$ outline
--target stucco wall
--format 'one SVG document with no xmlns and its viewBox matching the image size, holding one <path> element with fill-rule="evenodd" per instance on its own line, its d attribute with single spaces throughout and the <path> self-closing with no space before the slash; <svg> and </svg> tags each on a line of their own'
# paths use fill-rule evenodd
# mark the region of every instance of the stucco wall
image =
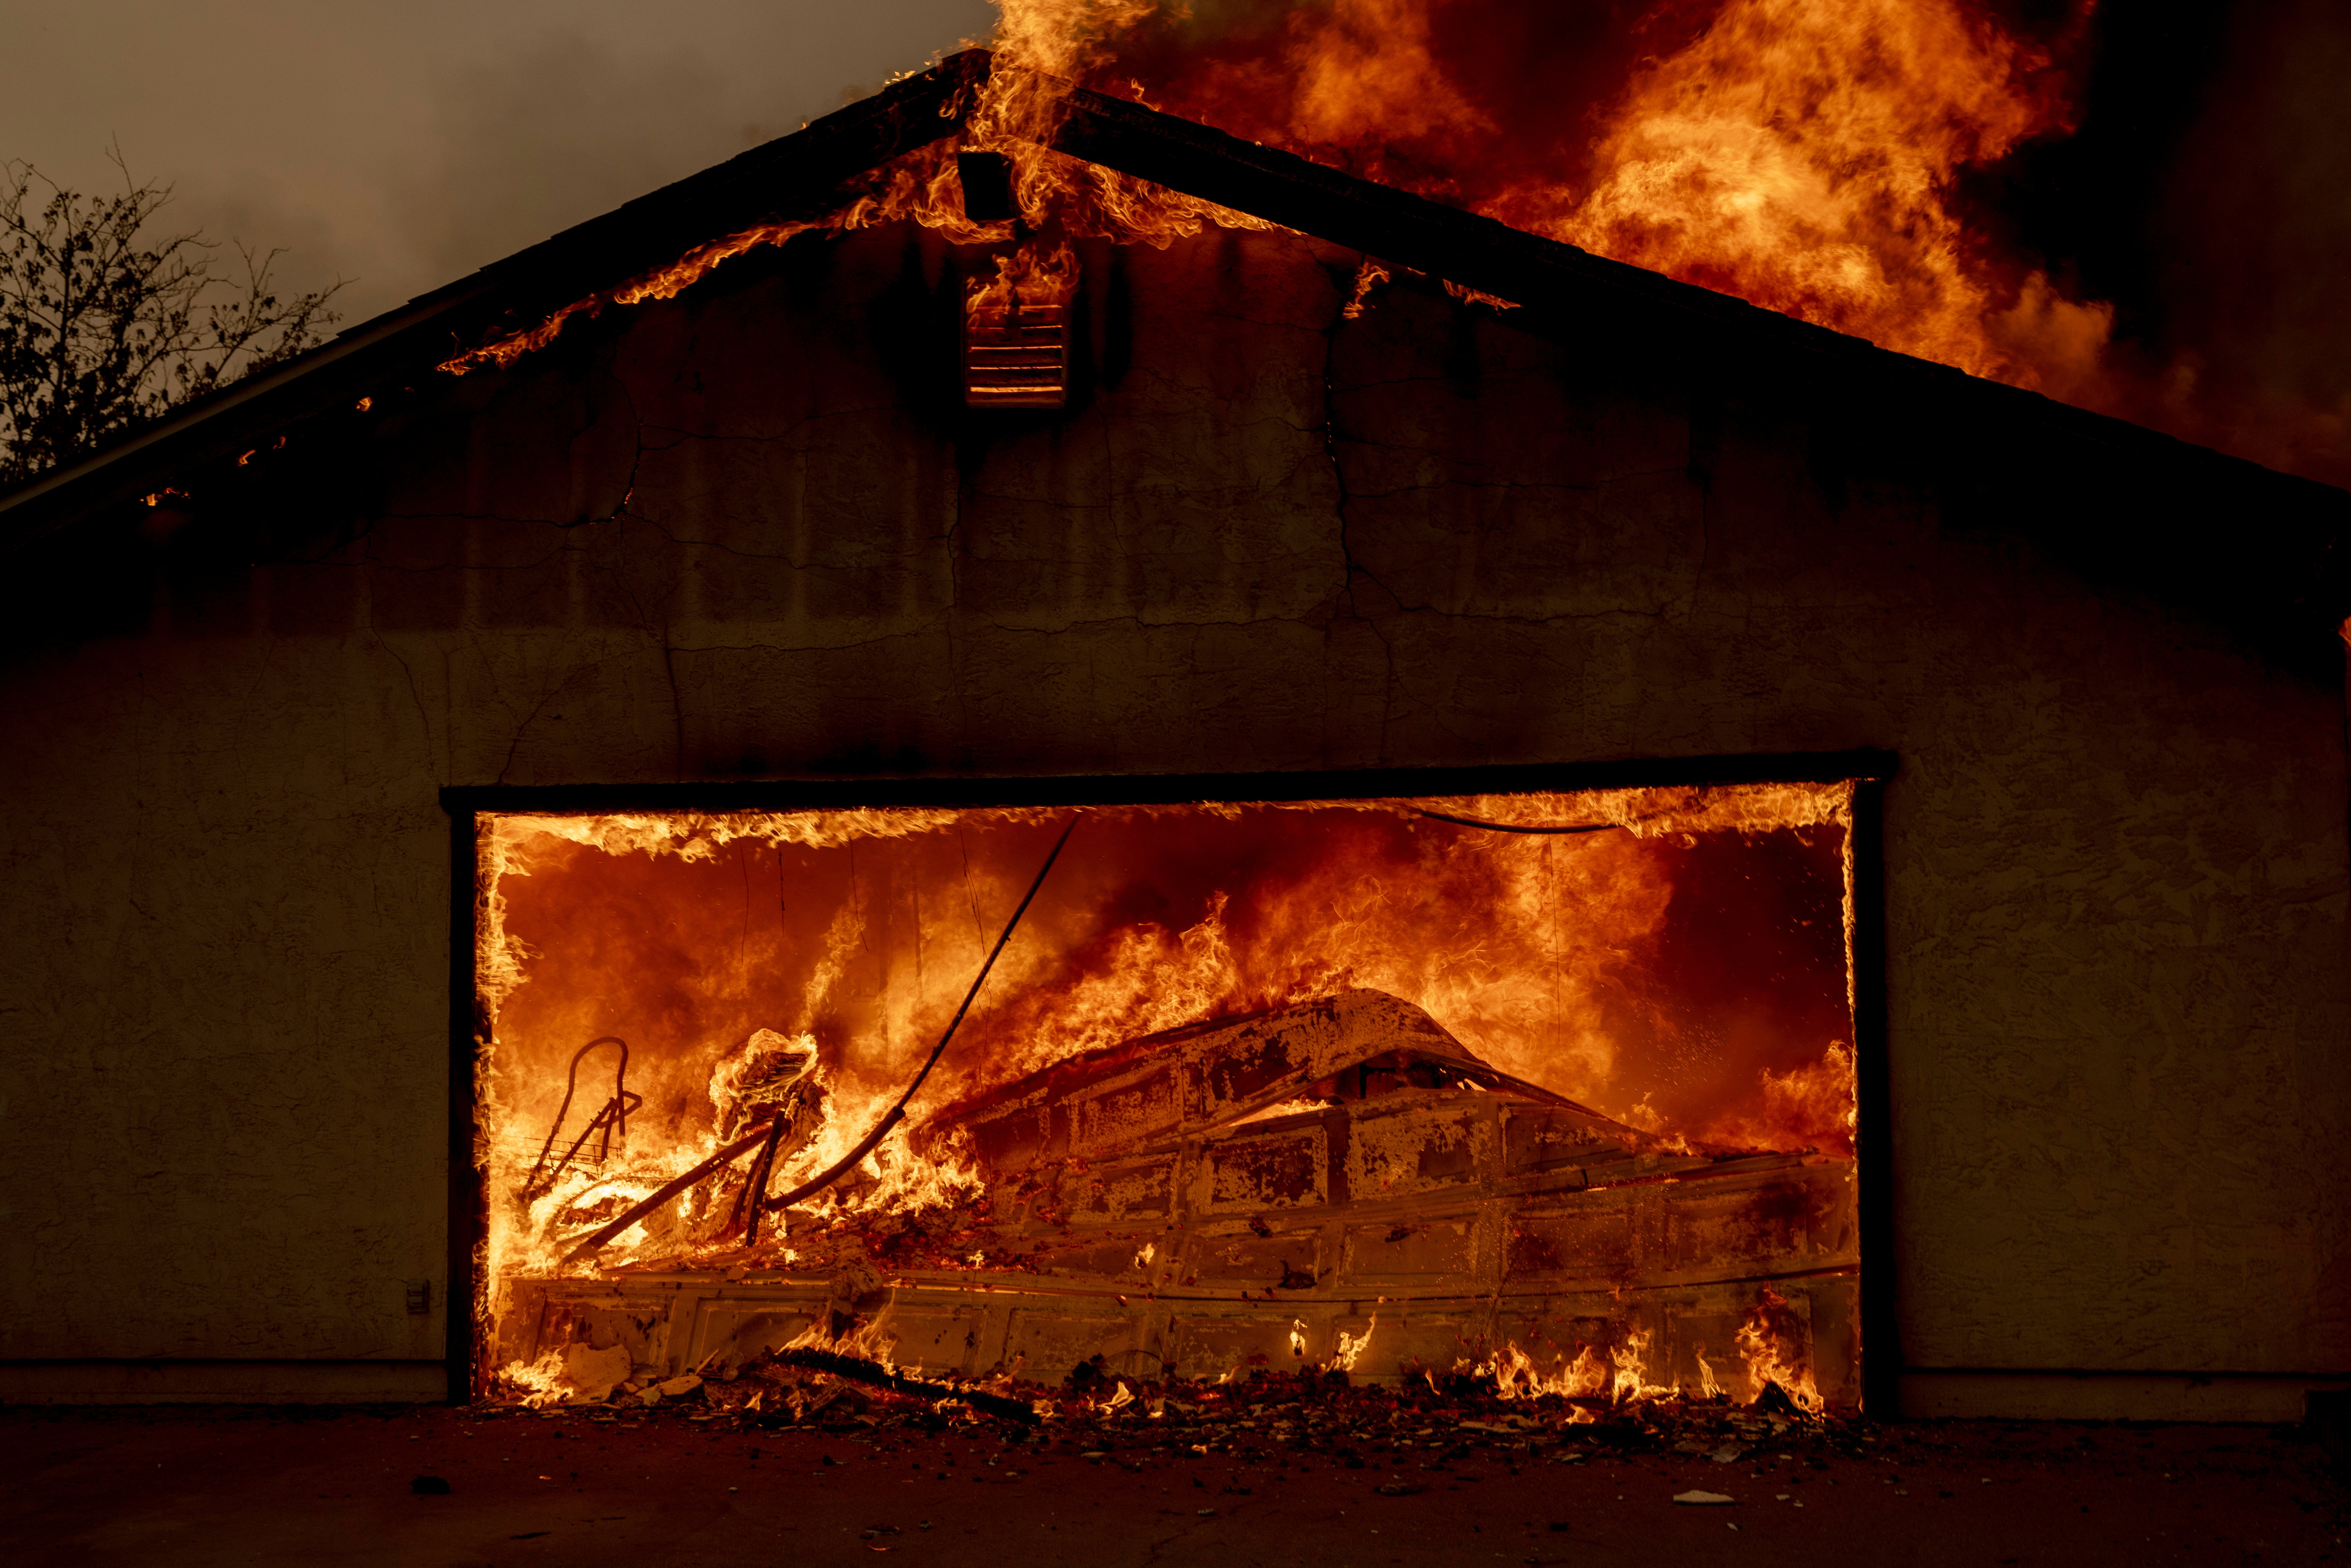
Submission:
<svg viewBox="0 0 2351 1568">
<path fill-rule="evenodd" d="M 511 370 L 389 392 L 367 448 L 325 475 L 47 551 L 72 580 L 73 631 L 15 633 L 1 673 L 0 747 L 9 758 L 1 924 L 0 1395 L 106 1393 L 121 1357 L 236 1363 L 408 1364 L 421 1389 L 442 1346 L 449 891 L 442 786 L 923 773 L 1100 773 L 1339 768 L 1890 747 L 1903 764 L 1885 800 L 1890 1075 L 1903 1355 L 1919 1368 L 2351 1374 L 2351 1241 L 2335 1151 L 2351 1145 L 2344 693 L 2339 666 L 2293 659 L 2078 544 L 2079 512 L 2135 506 L 2086 470 L 2064 483 L 1905 436 L 1900 408 L 1859 416 L 1806 376 L 1610 315 L 1498 313 L 1406 281 L 1342 319 L 1355 257 L 1288 234 L 1206 235 L 1167 250 L 1088 248 L 1078 403 L 1067 415 L 964 413 L 954 382 L 954 255 L 928 235 L 888 229 L 737 261 L 681 299 L 608 315 Z M 2009 1378 L 1936 1407 L 2034 1409 L 2033 1380 Z M 402 1282 L 433 1280 L 434 1312 L 408 1314 Z"/>
</svg>

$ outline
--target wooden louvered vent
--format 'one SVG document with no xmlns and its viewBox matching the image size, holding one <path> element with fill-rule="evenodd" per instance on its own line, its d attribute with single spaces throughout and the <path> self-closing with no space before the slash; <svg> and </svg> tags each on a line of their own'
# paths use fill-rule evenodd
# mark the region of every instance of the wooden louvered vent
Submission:
<svg viewBox="0 0 2351 1568">
<path fill-rule="evenodd" d="M 967 403 L 973 407 L 1060 408 L 1065 405 L 1069 361 L 1070 287 L 1064 279 L 1030 274 L 1025 277 L 972 280 L 966 298 L 963 361 Z"/>
</svg>

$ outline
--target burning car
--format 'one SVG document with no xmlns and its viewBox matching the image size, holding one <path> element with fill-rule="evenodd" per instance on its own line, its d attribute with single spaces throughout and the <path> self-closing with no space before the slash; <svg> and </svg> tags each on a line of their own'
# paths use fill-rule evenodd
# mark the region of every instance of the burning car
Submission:
<svg viewBox="0 0 2351 1568">
<path fill-rule="evenodd" d="M 1142 1381 L 1221 1376 L 1248 1366 L 1332 1367 L 1383 1383 L 1468 1369 L 1510 1393 L 1608 1398 L 1672 1390 L 1746 1394 L 1774 1381 L 1802 1403 L 1854 1403 L 1859 1396 L 1854 1164 L 1834 1154 L 1706 1147 L 1631 1127 L 1488 1063 L 1412 1001 L 1355 988 L 1283 1008 L 1199 1021 L 1075 1056 L 953 1103 L 923 1120 L 894 1155 L 944 1172 L 939 1202 L 877 1210 L 857 1200 L 872 1170 L 770 1198 L 765 1188 L 780 1150 L 807 1141 L 799 1122 L 821 1075 L 776 1037 L 743 1056 L 756 1070 L 730 1085 L 721 1151 L 624 1213 L 568 1209 L 606 1237 L 661 1206 L 687 1250 L 576 1276 L 515 1280 L 497 1316 L 502 1362 L 543 1367 L 576 1344 L 622 1345 L 647 1377 L 727 1364 L 789 1343 L 841 1344 L 931 1377 L 1061 1379 L 1076 1368 Z"/>
</svg>

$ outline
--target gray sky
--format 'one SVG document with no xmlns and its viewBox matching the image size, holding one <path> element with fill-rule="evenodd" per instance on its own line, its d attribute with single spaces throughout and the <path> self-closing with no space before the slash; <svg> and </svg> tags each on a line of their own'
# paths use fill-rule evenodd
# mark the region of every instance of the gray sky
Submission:
<svg viewBox="0 0 2351 1568">
<path fill-rule="evenodd" d="M 566 226 L 799 125 L 992 26 L 987 0 L 0 0 L 0 159 L 28 160 L 59 182 L 85 189 L 117 182 L 103 152 L 118 140 L 135 174 L 175 182 L 179 224 L 288 251 L 280 276 L 306 287 L 338 274 L 353 280 L 339 301 L 346 326 Z"/>
</svg>

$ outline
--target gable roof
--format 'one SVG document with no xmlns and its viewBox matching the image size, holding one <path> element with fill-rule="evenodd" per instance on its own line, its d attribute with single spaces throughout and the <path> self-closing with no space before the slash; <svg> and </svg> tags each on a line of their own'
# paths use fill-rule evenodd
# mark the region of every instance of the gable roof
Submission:
<svg viewBox="0 0 2351 1568">
<path fill-rule="evenodd" d="M 972 50 L 805 127 L 569 229 L 339 334 L 327 343 L 261 373 L 233 382 L 142 432 L 0 496 L 0 549 L 20 545 L 88 513 L 142 497 L 188 469 L 234 458 L 319 413 L 343 409 L 386 385 L 428 377 L 454 354 L 530 326 L 580 298 L 667 264 L 709 238 L 766 222 L 824 216 L 862 193 L 862 179 L 879 164 L 956 131 L 969 89 L 986 78 L 987 56 Z"/>
<path fill-rule="evenodd" d="M 2236 609 L 2292 602 L 2305 630 L 2351 612 L 2339 540 L 2351 529 L 2351 494 L 1796 319 L 1126 101 L 1074 88 L 1052 144 L 1057 151 L 1527 307 L 1532 319 L 1571 310 L 1583 320 L 1628 318 L 1668 337 L 1698 336 L 1721 353 L 1762 355 L 1813 385 L 1835 384 L 1841 404 L 1866 422 L 1898 416 L 1907 435 L 2063 465 L 2160 477 L 2166 495 L 2225 496 L 2263 523 L 2267 545 L 2238 551 Z M 189 473 L 229 462 L 295 429 L 355 420 L 357 401 L 391 385 L 419 382 L 452 356 L 528 328 L 577 301 L 665 266 L 713 238 L 765 225 L 821 219 L 854 200 L 877 165 L 957 131 L 992 64 L 987 51 L 970 49 L 806 127 L 581 224 L 354 328 L 306 354 L 231 385 L 94 455 L 0 496 L 0 550 L 13 549 L 84 517 L 135 502 Z M 2191 569 L 2209 598 L 2213 560 Z M 2144 536 L 2113 545 L 2145 549 Z"/>
</svg>

